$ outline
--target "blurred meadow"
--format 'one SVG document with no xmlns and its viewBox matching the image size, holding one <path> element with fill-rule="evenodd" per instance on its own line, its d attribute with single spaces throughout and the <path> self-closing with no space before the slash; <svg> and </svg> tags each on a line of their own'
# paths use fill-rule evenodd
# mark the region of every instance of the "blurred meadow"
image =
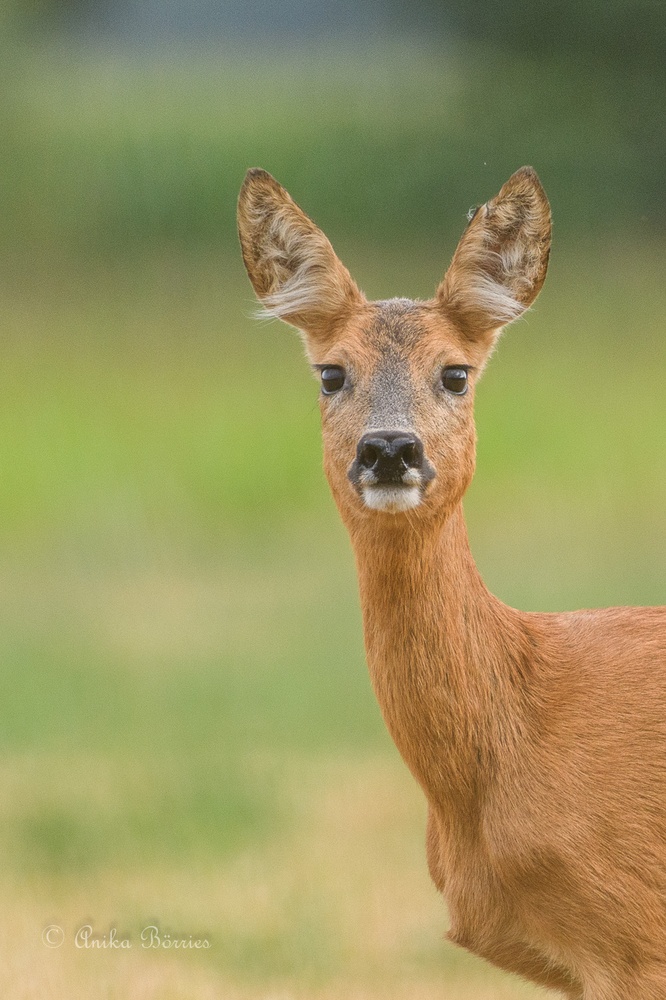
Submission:
<svg viewBox="0 0 666 1000">
<path fill-rule="evenodd" d="M 247 166 L 270 169 L 326 232 L 368 296 L 431 296 L 464 227 L 467 208 L 492 196 L 515 168 L 532 162 L 551 197 L 556 228 L 549 278 L 534 311 L 507 332 L 478 392 L 478 472 L 466 504 L 473 550 L 489 587 L 511 605 L 543 610 L 666 601 L 666 419 L 664 89 L 657 4 L 611 4 L 594 29 L 566 3 L 541 27 L 528 19 L 522 41 L 453 2 L 448 23 L 435 4 L 389 5 L 379 33 L 369 18 L 338 34 L 309 14 L 307 32 L 281 29 L 277 7 L 252 6 L 258 32 L 216 23 L 207 35 L 133 27 L 131 3 L 117 4 L 123 31 L 113 30 L 113 2 L 56 4 L 10 2 L 0 20 L 0 319 L 2 338 L 0 373 L 0 996 L 10 998 L 131 997 L 135 1000 L 430 1000 L 515 1000 L 539 993 L 443 942 L 447 914 L 425 872 L 423 801 L 385 732 L 366 674 L 351 552 L 321 472 L 316 388 L 293 330 L 251 321 L 252 297 L 235 239 L 235 199 Z M 207 939 L 209 948 L 142 948 L 141 930 L 150 924 L 176 939 Z M 74 934 L 87 923 L 101 940 L 113 928 L 132 948 L 77 948 Z"/>
</svg>

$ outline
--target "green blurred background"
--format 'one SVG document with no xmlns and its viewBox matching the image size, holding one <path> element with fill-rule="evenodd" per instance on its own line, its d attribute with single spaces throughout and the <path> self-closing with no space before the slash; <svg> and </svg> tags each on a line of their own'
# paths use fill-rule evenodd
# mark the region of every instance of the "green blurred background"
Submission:
<svg viewBox="0 0 666 1000">
<path fill-rule="evenodd" d="M 206 0 L 8 0 L 0 12 L 0 300 L 3 357 L 0 367 L 1 718 L 0 991 L 3 997 L 214 998 L 516 998 L 537 993 L 441 942 L 447 916 L 424 871 L 424 805 L 386 735 L 366 676 L 351 554 L 321 473 L 316 390 L 292 330 L 251 322 L 252 298 L 235 240 L 235 198 L 246 168 L 257 164 L 271 171 L 325 230 L 368 296 L 430 296 L 447 265 L 470 206 L 486 199 L 524 162 L 536 166 L 552 202 L 555 224 L 551 272 L 536 309 L 507 333 L 478 393 L 479 469 L 466 506 L 473 549 L 488 585 L 506 601 L 529 610 L 664 601 L 666 475 L 665 74 L 666 21 L 661 3 L 485 2 L 217 2 Z M 140 930 L 151 922 L 173 936 L 210 939 L 206 950 L 143 950 Z M 76 948 L 74 932 L 85 923 L 130 937 L 130 950 Z M 63 927 L 63 946 L 49 949 L 40 937 L 50 923 Z"/>
</svg>

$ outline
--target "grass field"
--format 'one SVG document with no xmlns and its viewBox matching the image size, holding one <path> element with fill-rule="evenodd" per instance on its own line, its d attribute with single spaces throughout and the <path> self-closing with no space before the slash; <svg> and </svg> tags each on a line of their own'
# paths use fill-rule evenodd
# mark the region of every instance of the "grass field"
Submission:
<svg viewBox="0 0 666 1000">
<path fill-rule="evenodd" d="M 317 391 L 293 331 L 250 321 L 252 298 L 235 243 L 233 205 L 246 166 L 271 168 L 322 226 L 369 296 L 429 296 L 443 273 L 471 203 L 490 196 L 513 169 L 532 160 L 543 175 L 555 209 L 555 243 L 549 279 L 536 309 L 507 333 L 478 391 L 479 471 L 465 504 L 474 553 L 489 586 L 508 603 L 533 610 L 666 600 L 666 370 L 664 245 L 657 241 L 662 147 L 651 122 L 659 95 L 650 79 L 643 99 L 599 67 L 412 48 L 240 55 L 158 53 L 150 64 L 135 55 L 5 46 L 0 58 L 0 204 L 0 595 L 0 996 L 15 1000 L 91 998 L 146 1000 L 516 1000 L 536 993 L 443 943 L 447 915 L 427 877 L 423 845 L 425 805 L 385 732 L 366 674 L 351 552 L 321 472 Z M 140 931 L 152 923 L 171 936 L 209 940 L 203 949 L 143 949 Z M 129 937 L 130 949 L 76 948 L 76 930 Z M 47 947 L 41 935 L 52 924 L 65 931 L 61 947 Z"/>
<path fill-rule="evenodd" d="M 320 471 L 316 393 L 296 337 L 283 327 L 251 323 L 249 289 L 236 256 L 160 255 L 120 264 L 29 274 L 5 283 L 2 295 L 4 346 L 0 383 L 1 674 L 2 802 L 0 888 L 2 893 L 0 991 L 6 997 L 267 998 L 518 998 L 531 990 L 442 943 L 446 914 L 427 878 L 423 848 L 424 804 L 385 733 L 366 678 L 351 556 Z M 507 333 L 478 394 L 479 470 L 467 507 L 473 547 L 489 585 L 508 602 L 531 608 L 664 601 L 666 479 L 664 404 L 663 255 L 644 247 L 606 247 L 603 254 L 571 246 L 568 258 L 557 252 L 542 301 L 530 317 Z M 369 294 L 428 294 L 444 265 L 433 248 L 419 259 L 350 244 L 344 254 Z M 209 937 L 210 949 L 144 951 L 140 929 L 154 923 L 170 934 Z M 131 936 L 132 950 L 77 950 L 72 936 L 85 923 Z M 65 944 L 50 950 L 40 939 L 50 923 L 65 929 Z"/>
</svg>

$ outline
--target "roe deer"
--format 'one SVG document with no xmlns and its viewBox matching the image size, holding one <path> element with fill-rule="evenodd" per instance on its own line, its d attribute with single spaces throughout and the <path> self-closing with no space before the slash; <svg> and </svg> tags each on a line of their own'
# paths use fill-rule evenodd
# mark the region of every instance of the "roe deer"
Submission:
<svg viewBox="0 0 666 1000">
<path fill-rule="evenodd" d="M 550 245 L 550 206 L 535 172 L 524 166 L 472 217 L 433 300 L 366 301 L 324 235 L 267 172 L 250 169 L 240 193 L 238 219 L 244 263 L 264 310 L 298 328 L 320 382 L 325 472 L 355 550 L 369 672 L 389 732 L 428 800 L 427 859 L 432 879 L 447 901 L 451 921 L 450 940 L 506 970 L 579 1000 L 666 1000 L 666 608 L 618 608 L 557 614 L 524 613 L 504 605 L 485 588 L 470 553 L 461 503 L 475 465 L 474 387 L 503 327 L 528 309 L 545 279 Z"/>
</svg>

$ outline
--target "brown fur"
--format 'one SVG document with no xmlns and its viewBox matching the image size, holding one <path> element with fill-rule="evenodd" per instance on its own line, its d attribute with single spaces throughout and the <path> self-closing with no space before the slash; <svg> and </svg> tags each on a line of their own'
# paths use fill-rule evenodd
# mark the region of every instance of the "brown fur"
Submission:
<svg viewBox="0 0 666 1000">
<path fill-rule="evenodd" d="M 334 320 L 343 319 L 362 298 L 346 268 L 339 261 L 326 237 L 296 205 L 285 190 L 266 171 L 255 169 L 248 172 L 239 199 L 238 214 L 239 230 L 244 263 L 257 293 L 264 303 L 266 311 L 299 327 L 308 328 L 310 337 L 328 339 Z"/>
<path fill-rule="evenodd" d="M 273 211 L 279 214 L 282 241 L 291 224 L 311 238 L 323 294 L 297 319 L 314 363 L 345 367 L 351 388 L 322 402 L 325 470 L 356 554 L 369 671 L 389 732 L 428 800 L 427 860 L 433 881 L 446 898 L 452 920 L 449 939 L 503 968 L 580 1000 L 662 1000 L 666 995 L 666 608 L 620 608 L 562 614 L 528 614 L 507 607 L 486 591 L 468 547 L 461 502 L 474 470 L 473 388 L 502 325 L 532 303 L 544 280 L 551 236 L 548 203 L 534 172 L 524 167 L 473 218 L 433 301 L 367 303 L 318 231 L 267 174 L 250 175 L 241 193 L 239 224 L 247 269 L 260 299 L 290 279 L 289 261 L 272 271 L 266 242 L 256 235 L 257 213 L 270 225 Z M 347 476 L 358 440 L 393 390 L 437 473 L 416 509 L 397 514 L 368 509 Z M 471 365 L 469 393 L 453 399 L 434 392 L 442 366 Z"/>
<path fill-rule="evenodd" d="M 437 295 L 463 332 L 472 336 L 496 330 L 498 326 L 517 318 L 536 297 L 544 282 L 548 263 L 551 234 L 550 207 L 536 174 L 530 167 L 524 167 L 513 175 L 495 198 L 475 211 Z"/>
</svg>

